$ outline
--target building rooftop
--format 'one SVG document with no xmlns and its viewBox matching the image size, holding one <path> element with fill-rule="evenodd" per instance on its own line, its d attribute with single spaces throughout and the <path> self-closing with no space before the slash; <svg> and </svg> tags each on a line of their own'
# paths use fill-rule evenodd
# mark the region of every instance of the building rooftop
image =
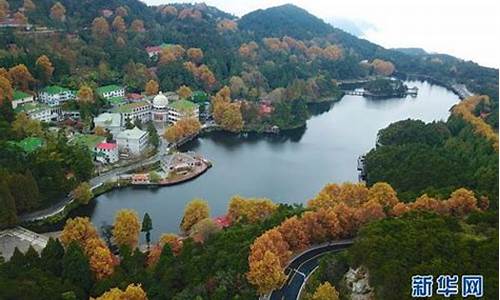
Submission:
<svg viewBox="0 0 500 300">
<path fill-rule="evenodd" d="M 132 128 L 134 129 L 123 130 L 125 131 L 120 132 L 117 136 L 118 139 L 139 139 L 144 136 L 147 132 L 142 130 L 137 127 Z"/>
<path fill-rule="evenodd" d="M 15 90 L 13 94 L 13 99 L 15 100 L 19 100 L 24 99 L 30 97 L 32 97 L 33 96 L 29 94 L 21 91 Z"/>
<path fill-rule="evenodd" d="M 119 114 L 117 113 L 103 113 L 94 118 L 94 123 L 103 123 L 107 125 L 105 126 L 114 126 L 116 127 L 121 125 L 121 118 Z"/>
<path fill-rule="evenodd" d="M 125 102 L 124 97 L 118 96 L 116 97 L 111 97 L 106 100 L 112 105 L 115 106 L 117 106 L 125 104 Z"/>
<path fill-rule="evenodd" d="M 43 144 L 43 139 L 36 137 L 28 137 L 17 143 L 23 150 L 24 152 L 29 153 L 30 153 L 40 148 Z"/>
<path fill-rule="evenodd" d="M 23 112 L 28 113 L 33 113 L 49 109 L 49 106 L 45 104 L 35 103 L 25 103 L 25 104 L 17 106 L 15 110 L 13 110 L 17 113 Z"/>
<path fill-rule="evenodd" d="M 107 93 L 115 91 L 121 89 L 123 89 L 123 87 L 116 85 L 105 85 L 107 86 L 98 87 L 96 90 L 97 93 L 101 95 L 105 93 Z"/>
<path fill-rule="evenodd" d="M 149 102 L 145 101 L 140 101 L 138 102 L 128 103 L 121 106 L 116 109 L 116 112 L 123 113 L 129 113 L 133 111 L 133 109 L 147 105 L 149 105 Z"/>
<path fill-rule="evenodd" d="M 172 108 L 178 111 L 192 111 L 196 109 L 197 109 L 198 106 L 194 103 L 190 101 L 186 100 L 178 100 L 176 101 L 171 103 L 170 106 Z"/>
<path fill-rule="evenodd" d="M 48 86 L 42 89 L 42 93 L 46 93 L 52 95 L 59 94 L 64 92 L 68 92 L 71 91 L 67 88 L 62 87 L 60 86 L 54 85 L 52 86 Z"/>
<path fill-rule="evenodd" d="M 102 142 L 96 146 L 97 149 L 104 150 L 112 150 L 118 147 L 116 143 L 112 143 Z"/>
</svg>

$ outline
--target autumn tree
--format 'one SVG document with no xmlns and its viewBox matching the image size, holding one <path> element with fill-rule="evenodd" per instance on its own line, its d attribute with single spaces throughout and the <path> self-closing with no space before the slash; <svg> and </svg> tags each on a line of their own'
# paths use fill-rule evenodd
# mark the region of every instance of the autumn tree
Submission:
<svg viewBox="0 0 500 300">
<path fill-rule="evenodd" d="M 116 15 L 121 17 L 123 18 L 127 16 L 128 14 L 128 12 L 126 8 L 122 6 L 120 6 L 115 9 L 115 13 Z"/>
<path fill-rule="evenodd" d="M 20 12 L 16 12 L 13 17 L 16 23 L 19 24 L 26 24 L 28 20 L 27 21 L 27 17 L 24 14 Z"/>
<path fill-rule="evenodd" d="M 19 89 L 26 92 L 29 91 L 29 86 L 35 81 L 32 75 L 24 64 L 19 64 L 9 69 L 9 77 L 12 85 L 18 89 Z"/>
<path fill-rule="evenodd" d="M 36 61 L 36 66 L 39 73 L 42 77 L 42 81 L 46 83 L 49 82 L 52 77 L 53 71 L 54 73 L 54 68 L 51 61 L 50 60 L 46 55 L 41 55 Z"/>
<path fill-rule="evenodd" d="M 308 233 L 307 235 L 306 229 L 303 223 L 296 216 L 286 219 L 278 228 L 284 239 L 288 244 L 291 251 L 299 251 L 303 250 L 308 247 L 310 243 Z"/>
<path fill-rule="evenodd" d="M 169 15 L 176 16 L 178 12 L 176 8 L 176 7 L 168 5 L 161 7 L 160 9 L 162 14 L 165 15 Z"/>
<path fill-rule="evenodd" d="M 342 56 L 342 49 L 335 45 L 330 45 L 323 49 L 322 55 L 325 59 L 334 61 L 340 59 Z"/>
<path fill-rule="evenodd" d="M 286 277 L 280 263 L 279 256 L 270 251 L 266 251 L 263 255 L 262 259 L 250 262 L 249 265 L 249 271 L 246 276 L 249 282 L 256 287 L 259 294 L 264 295 L 269 293 L 275 289 L 279 288 L 285 281 Z"/>
<path fill-rule="evenodd" d="M 236 31 L 237 29 L 237 24 L 235 21 L 228 19 L 221 19 L 217 24 L 217 29 L 219 32 L 232 31 Z"/>
<path fill-rule="evenodd" d="M 273 253 L 278 256 L 281 267 L 287 263 L 291 256 L 291 252 L 288 244 L 285 240 L 280 232 L 276 227 L 265 232 L 254 241 L 250 248 L 250 254 L 248 259 L 250 263 L 262 260 L 266 251 L 269 251 Z"/>
<path fill-rule="evenodd" d="M 188 86 L 182 85 L 177 91 L 177 93 L 181 99 L 186 99 L 192 96 L 192 91 Z"/>
<path fill-rule="evenodd" d="M 74 218 L 71 218 L 67 220 L 59 239 L 66 248 L 72 242 L 74 241 L 83 248 L 84 250 L 89 240 L 93 239 L 98 238 L 98 234 L 95 228 L 90 221 L 88 217 L 78 217 Z"/>
<path fill-rule="evenodd" d="M 361 205 L 356 212 L 356 218 L 359 220 L 360 224 L 365 224 L 374 221 L 382 219 L 386 217 L 383 207 L 380 203 L 373 200 L 369 200 L 371 201 L 366 202 Z"/>
<path fill-rule="evenodd" d="M 174 255 L 179 255 L 183 245 L 181 238 L 178 235 L 174 234 L 164 234 L 160 237 L 159 242 L 161 249 L 163 249 L 164 245 L 169 245 Z"/>
<path fill-rule="evenodd" d="M 446 206 L 450 214 L 457 217 L 461 217 L 465 216 L 470 213 L 478 210 L 477 202 L 478 202 L 473 192 L 464 188 L 460 188 L 453 192 L 450 197 L 445 203 Z"/>
<path fill-rule="evenodd" d="M 328 282 L 323 282 L 325 283 L 320 284 L 315 291 L 312 297 L 312 300 L 339 300 L 339 294 L 335 287 L 333 286 Z"/>
<path fill-rule="evenodd" d="M 193 226 L 200 221 L 204 219 L 209 217 L 210 211 L 208 204 L 206 201 L 199 199 L 194 199 L 188 203 L 185 209 L 183 218 L 180 225 L 181 229 L 185 232 L 189 232 Z"/>
<path fill-rule="evenodd" d="M 172 46 L 163 48 L 159 56 L 159 64 L 167 64 L 177 60 L 183 57 L 185 53 L 185 49 L 180 45 L 174 45 Z"/>
<path fill-rule="evenodd" d="M 43 136 L 43 131 L 41 123 L 39 120 L 31 119 L 28 116 L 25 112 L 21 112 L 16 115 L 15 119 L 12 123 L 12 130 L 17 137 L 21 138 L 33 136 L 39 136 L 37 137 Z"/>
<path fill-rule="evenodd" d="M 65 21 L 66 15 L 65 17 L 66 9 L 60 2 L 56 2 L 51 8 L 50 13 L 50 17 L 54 20 L 61 22 Z"/>
<path fill-rule="evenodd" d="M 185 138 L 191 136 L 198 134 L 201 128 L 201 124 L 198 119 L 193 117 L 194 118 L 183 118 L 178 121 L 173 125 L 168 127 L 165 131 L 163 136 L 167 141 L 171 143 L 175 143 L 180 141 Z"/>
<path fill-rule="evenodd" d="M 92 29 L 91 27 L 93 37 L 97 40 L 103 40 L 109 37 L 110 35 L 110 30 L 109 25 L 107 21 L 104 17 L 97 17 L 93 20 L 92 25 Z"/>
<path fill-rule="evenodd" d="M 136 33 L 145 32 L 144 22 L 142 20 L 136 19 L 134 20 L 133 20 L 130 26 L 130 29 L 131 31 Z"/>
<path fill-rule="evenodd" d="M 256 223 L 265 219 L 272 215 L 279 206 L 270 200 L 265 198 L 244 198 L 240 196 L 233 196 L 230 201 L 227 215 L 231 223 L 243 222 Z"/>
<path fill-rule="evenodd" d="M 390 212 L 390 215 L 398 217 L 410 211 L 410 208 L 406 203 L 400 202 L 394 206 Z"/>
<path fill-rule="evenodd" d="M 86 254 L 89 259 L 90 268 L 94 275 L 97 280 L 101 280 L 102 279 L 110 276 L 113 274 L 116 263 L 114 256 L 106 245 L 101 239 L 97 238 L 93 238 L 88 240 L 84 250 Z"/>
<path fill-rule="evenodd" d="M 104 128 L 100 126 L 95 126 L 94 130 L 94 134 L 100 136 L 108 136 L 108 133 L 105 128 Z"/>
<path fill-rule="evenodd" d="M 242 44 L 239 49 L 239 52 L 240 56 L 246 59 L 251 60 L 255 60 L 257 57 L 257 51 L 259 48 L 258 44 L 256 42 L 252 41 L 251 42 Z"/>
<path fill-rule="evenodd" d="M 379 59 L 374 59 L 372 63 L 372 65 L 374 72 L 380 75 L 386 76 L 390 76 L 395 70 L 395 69 L 394 65 L 390 62 Z"/>
<path fill-rule="evenodd" d="M 148 300 L 146 292 L 142 289 L 141 284 L 129 284 L 124 292 L 118 288 L 113 288 L 101 295 L 95 300 Z"/>
<path fill-rule="evenodd" d="M 203 58 L 204 55 L 202 50 L 199 48 L 189 48 L 187 51 L 187 53 L 188 59 L 195 63 L 200 63 Z"/>
<path fill-rule="evenodd" d="M 115 17 L 112 23 L 112 26 L 114 30 L 120 33 L 122 33 L 126 31 L 126 25 L 124 19 L 120 16 L 119 15 Z"/>
<path fill-rule="evenodd" d="M 9 5 L 8 1 L 4 0 L 0 0 L 0 19 L 4 18 L 9 12 L 10 5 Z"/>
<path fill-rule="evenodd" d="M 90 184 L 87 182 L 82 182 L 74 189 L 72 193 L 75 200 L 79 203 L 84 205 L 89 203 L 89 202 L 93 197 L 93 195 Z"/>
<path fill-rule="evenodd" d="M 382 205 L 382 206 L 386 211 L 389 210 L 396 205 L 399 201 L 396 191 L 387 183 L 383 182 L 378 182 L 373 185 L 369 190 L 368 195 L 368 201 L 373 200 L 377 202 Z"/>
<path fill-rule="evenodd" d="M 438 213 L 439 214 L 445 214 L 449 211 L 448 210 L 445 203 L 441 200 L 430 197 L 426 194 L 424 194 L 416 199 L 413 203 L 410 204 L 410 209 L 414 210 L 418 210 Z"/>
<path fill-rule="evenodd" d="M 5 100 L 11 102 L 13 99 L 13 89 L 9 80 L 3 76 L 0 75 L 0 105 L 1 107 Z"/>
<path fill-rule="evenodd" d="M 113 229 L 113 238 L 116 244 L 121 247 L 126 246 L 133 250 L 137 245 L 141 228 L 140 222 L 136 212 L 132 210 L 126 209 L 122 209 L 117 212 L 115 218 Z"/>
<path fill-rule="evenodd" d="M 240 76 L 232 76 L 229 81 L 230 85 L 231 95 L 233 97 L 245 97 L 248 93 L 248 88 Z"/>
<path fill-rule="evenodd" d="M 350 207 L 343 203 L 337 203 L 330 211 L 335 214 L 338 220 L 341 231 L 339 234 L 339 238 L 348 238 L 354 236 L 359 228 L 359 222 L 357 218 L 357 214 L 356 213 L 357 209 Z"/>
<path fill-rule="evenodd" d="M 149 80 L 146 84 L 145 88 L 145 92 L 147 96 L 150 96 L 158 94 L 159 90 L 159 83 L 154 80 Z"/>
<path fill-rule="evenodd" d="M 30 12 L 34 11 L 36 9 L 36 5 L 32 2 L 34 1 L 28 0 L 24 0 L 23 3 L 23 7 L 25 11 Z"/>
<path fill-rule="evenodd" d="M 94 101 L 94 96 L 93 91 L 90 87 L 86 85 L 82 85 L 78 91 L 77 94 L 77 98 L 78 102 L 83 103 L 93 103 Z"/>
<path fill-rule="evenodd" d="M 208 240 L 208 238 L 217 232 L 221 230 L 221 228 L 210 218 L 205 218 L 193 225 L 190 231 L 190 237 L 195 241 L 199 243 L 203 243 Z"/>
</svg>

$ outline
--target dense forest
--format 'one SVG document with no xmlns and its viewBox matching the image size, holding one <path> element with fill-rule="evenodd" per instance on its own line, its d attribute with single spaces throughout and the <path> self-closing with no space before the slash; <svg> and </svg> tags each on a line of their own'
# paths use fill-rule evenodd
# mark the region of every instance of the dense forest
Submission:
<svg viewBox="0 0 500 300">
<path fill-rule="evenodd" d="M 482 273 L 486 278 L 485 292 L 488 297 L 498 290 L 498 70 L 443 54 L 430 54 L 414 49 L 387 49 L 333 27 L 296 6 L 288 5 L 253 12 L 239 18 L 204 4 L 179 4 L 148 6 L 138 0 L 38 0 L 0 0 L 0 19 L 31 26 L 28 30 L 17 27 L 0 27 L 0 224 L 2 228 L 18 224 L 17 215 L 49 206 L 72 190 L 87 204 L 92 196 L 85 181 L 93 176 L 92 158 L 87 148 L 69 144 L 63 132 L 51 132 L 46 124 L 31 120 L 24 113 L 15 113 L 11 106 L 14 89 L 37 95 L 46 85 L 57 84 L 78 91 L 78 100 L 70 105 L 87 119 L 99 113 L 105 104 L 95 93 L 97 87 L 108 84 L 125 85 L 128 92 L 144 92 L 151 96 L 160 91 L 204 91 L 210 96 L 211 112 L 216 123 L 231 133 L 246 130 L 264 131 L 272 126 L 287 129 L 303 126 L 310 115 L 308 104 L 321 101 L 338 101 L 343 94 L 339 86 L 342 80 L 377 77 L 419 78 L 448 87 L 461 82 L 475 93 L 489 96 L 470 98 L 454 108 L 447 122 L 426 123 L 416 120 L 404 120 L 390 125 L 378 133 L 377 146 L 366 155 L 367 184 L 328 184 L 306 207 L 275 204 L 266 199 L 231 198 L 227 214 L 230 226 L 217 226 L 210 217 L 208 204 L 197 199 L 188 204 L 181 225 L 181 235 L 165 234 L 156 242 L 147 238 L 155 221 L 145 215 L 141 221 L 134 211 L 123 210 L 118 213 L 112 228 L 99 233 L 87 218 L 69 218 L 59 240 L 51 240 L 40 255 L 32 248 L 24 254 L 16 250 L 9 262 L 0 262 L 0 299 L 7 299 L 179 299 L 253 299 L 280 286 L 284 280 L 283 267 L 294 253 L 315 244 L 336 239 L 355 238 L 355 243 L 346 253 L 323 260 L 309 293 L 331 292 L 333 285 L 345 296 L 342 280 L 348 266 L 368 268 L 376 299 L 405 299 L 410 277 L 414 272 Z M 26 151 L 19 145 L 27 138 L 42 138 L 44 146 L 34 151 Z M 381 80 L 366 86 L 375 91 L 388 89 L 388 82 Z M 185 133 L 173 127 L 167 135 L 172 141 L 182 138 Z M 138 235 L 145 233 L 148 244 L 145 252 L 139 250 Z M 157 54 L 150 55 L 145 47 L 161 47 Z M 262 114 L 261 105 L 273 107 Z"/>
</svg>

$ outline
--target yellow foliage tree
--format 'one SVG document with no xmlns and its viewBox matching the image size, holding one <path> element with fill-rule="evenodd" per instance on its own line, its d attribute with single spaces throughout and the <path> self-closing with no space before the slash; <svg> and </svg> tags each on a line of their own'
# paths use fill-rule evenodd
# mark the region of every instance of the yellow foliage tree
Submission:
<svg viewBox="0 0 500 300">
<path fill-rule="evenodd" d="M 187 53 L 188 59 L 195 63 L 198 63 L 202 60 L 204 55 L 202 50 L 199 48 L 189 48 L 187 51 Z"/>
<path fill-rule="evenodd" d="M 87 217 L 77 217 L 75 218 L 71 218 L 67 220 L 63 230 L 60 236 L 61 243 L 66 247 L 73 241 L 77 242 L 84 250 L 89 240 L 98 238 L 98 234 L 95 228 Z"/>
<path fill-rule="evenodd" d="M 453 192 L 450 197 L 445 203 L 449 213 L 454 216 L 461 217 L 465 216 L 470 213 L 478 210 L 478 205 L 477 207 L 478 202 L 473 192 L 464 188 L 460 188 Z"/>
<path fill-rule="evenodd" d="M 286 279 L 286 277 L 280 263 L 279 257 L 271 251 L 266 251 L 263 256 L 261 260 L 254 261 L 249 264 L 249 272 L 247 273 L 247 277 L 248 281 L 256 287 L 258 292 L 262 295 L 267 294 L 273 290 L 280 287 Z"/>
<path fill-rule="evenodd" d="M 117 212 L 115 219 L 113 230 L 113 238 L 116 244 L 120 246 L 127 246 L 133 249 L 137 246 L 141 225 L 139 221 L 139 217 L 135 211 L 128 209 L 122 209 Z"/>
<path fill-rule="evenodd" d="M 93 20 L 92 24 L 92 28 L 91 29 L 93 37 L 97 40 L 102 40 L 110 36 L 110 30 L 109 25 L 107 21 L 104 17 L 97 17 Z"/>
<path fill-rule="evenodd" d="M 265 198 L 244 198 L 240 196 L 233 196 L 230 201 L 227 215 L 231 223 L 234 223 L 244 221 L 254 223 L 258 222 L 268 217 L 277 209 L 278 205 L 274 203 L 270 200 Z"/>
<path fill-rule="evenodd" d="M 283 266 L 287 263 L 291 256 L 291 252 L 288 244 L 285 240 L 280 232 L 276 227 L 265 232 L 254 241 L 250 248 L 250 254 L 248 259 L 250 263 L 262 260 L 266 251 L 269 251 L 275 254 L 279 259 L 280 265 Z"/>
<path fill-rule="evenodd" d="M 85 104 L 86 103 L 93 103 L 94 101 L 94 96 L 93 91 L 90 87 L 86 85 L 82 85 L 78 91 L 77 94 L 77 98 L 78 102 Z"/>
<path fill-rule="evenodd" d="M 43 136 L 43 131 L 42 126 L 40 121 L 36 120 L 30 119 L 25 112 L 22 112 L 17 114 L 15 119 L 12 123 L 12 130 L 16 135 L 17 137 L 22 138 L 32 136 Z"/>
<path fill-rule="evenodd" d="M 113 255 L 107 246 L 99 238 L 95 238 L 88 241 L 85 250 L 87 257 L 88 255 L 90 268 L 97 280 L 100 280 L 107 277 L 112 275 L 114 271 L 114 267 L 116 264 L 115 259 Z"/>
<path fill-rule="evenodd" d="M 159 90 L 159 85 L 157 81 L 153 80 L 149 80 L 146 84 L 145 88 L 145 92 L 147 96 L 150 96 L 158 94 Z"/>
<path fill-rule="evenodd" d="M 177 91 L 177 93 L 181 99 L 186 99 L 192 96 L 192 90 L 188 87 L 184 85 L 182 85 Z"/>
<path fill-rule="evenodd" d="M 210 211 L 209 207 L 207 202 L 201 199 L 194 199 L 188 203 L 185 209 L 183 218 L 180 227 L 185 232 L 189 232 L 193 226 L 200 221 L 204 219 L 209 217 Z"/>
<path fill-rule="evenodd" d="M 339 294 L 335 287 L 333 286 L 328 282 L 323 282 L 325 283 L 320 284 L 315 291 L 312 297 L 312 300 L 339 300 Z"/>
<path fill-rule="evenodd" d="M 168 127 L 165 131 L 163 137 L 168 141 L 172 143 L 176 143 L 185 138 L 199 133 L 201 128 L 201 124 L 197 118 L 183 118 L 175 123 L 174 125 Z"/>
<path fill-rule="evenodd" d="M 126 31 L 126 25 L 124 19 L 120 16 L 119 15 L 115 17 L 112 23 L 112 25 L 113 29 L 120 33 Z"/>
<path fill-rule="evenodd" d="M 88 204 L 91 199 L 92 199 L 93 195 L 90 184 L 87 182 L 81 182 L 73 191 L 73 196 L 75 200 L 79 203 L 84 204 Z"/>
<path fill-rule="evenodd" d="M 132 32 L 140 33 L 141 32 L 145 32 L 144 23 L 142 20 L 136 19 L 132 21 L 130 28 Z"/>
<path fill-rule="evenodd" d="M 368 195 L 368 201 L 372 200 L 377 202 L 382 205 L 385 210 L 388 210 L 395 206 L 399 201 L 396 191 L 387 183 L 383 182 L 378 182 L 373 185 L 369 190 Z"/>
<path fill-rule="evenodd" d="M 45 55 L 41 55 L 36 61 L 36 66 L 40 68 L 42 72 L 44 78 L 42 79 L 46 82 L 48 82 L 52 77 L 53 72 L 55 68 L 53 67 L 52 63 L 49 58 Z"/>
<path fill-rule="evenodd" d="M 169 233 L 171 234 L 164 234 L 160 237 L 159 241 L 159 245 L 162 249 L 164 245 L 168 244 L 171 248 L 172 252 L 176 255 L 180 254 L 180 253 L 182 249 L 183 243 L 181 239 L 178 235 Z"/>
</svg>

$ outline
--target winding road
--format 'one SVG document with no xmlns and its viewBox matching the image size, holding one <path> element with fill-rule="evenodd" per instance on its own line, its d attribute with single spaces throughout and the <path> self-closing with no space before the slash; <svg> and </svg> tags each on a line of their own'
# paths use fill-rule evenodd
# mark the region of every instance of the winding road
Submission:
<svg viewBox="0 0 500 300">
<path fill-rule="evenodd" d="M 305 282 L 305 280 L 308 276 L 319 264 L 319 259 L 324 255 L 334 252 L 338 252 L 344 250 L 353 244 L 353 240 L 342 240 L 319 245 L 309 249 L 294 257 L 287 267 L 285 269 L 285 273 L 288 277 L 281 289 L 273 291 L 269 299 L 272 300 L 295 300 L 299 297 L 301 289 Z"/>
</svg>

